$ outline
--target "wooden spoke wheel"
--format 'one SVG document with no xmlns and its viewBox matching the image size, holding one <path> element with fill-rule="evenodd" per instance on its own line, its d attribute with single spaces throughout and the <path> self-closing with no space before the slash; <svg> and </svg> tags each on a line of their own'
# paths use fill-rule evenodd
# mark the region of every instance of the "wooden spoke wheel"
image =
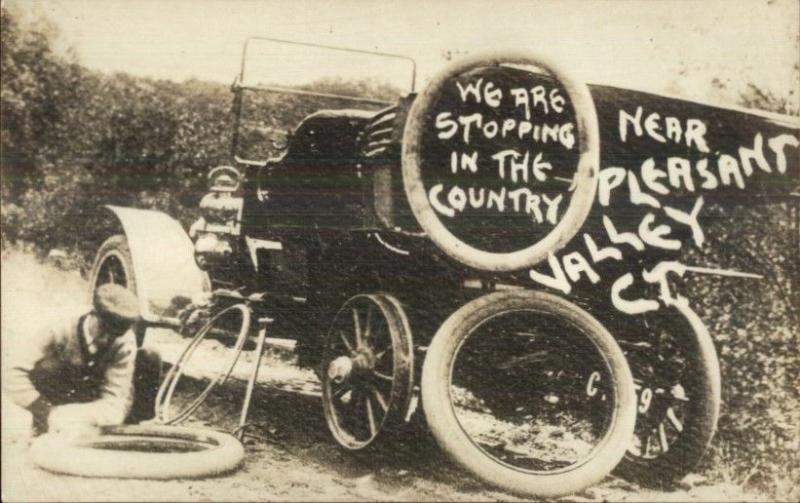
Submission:
<svg viewBox="0 0 800 503">
<path fill-rule="evenodd" d="M 654 340 L 650 343 L 628 346 L 627 356 L 637 387 L 637 420 L 633 441 L 614 473 L 649 486 L 660 487 L 681 479 L 697 465 L 710 444 L 716 430 L 721 400 L 720 368 L 714 344 L 707 328 L 698 315 L 687 306 L 676 304 L 661 321 Z"/>
<path fill-rule="evenodd" d="M 94 293 L 99 286 L 111 283 L 120 285 L 139 295 L 130 249 L 125 235 L 119 234 L 110 237 L 102 243 L 95 257 L 90 274 L 88 298 L 89 303 L 93 302 Z M 142 345 L 144 341 L 146 326 L 142 324 L 136 324 L 134 328 L 138 346 Z"/>
<path fill-rule="evenodd" d="M 323 406 L 327 424 L 336 441 L 349 450 L 360 450 L 372 444 L 382 431 L 403 421 L 408 409 L 413 387 L 413 348 L 410 328 L 402 307 L 397 300 L 386 294 L 362 294 L 350 298 L 337 313 L 327 335 L 321 370 L 323 385 Z"/>
</svg>

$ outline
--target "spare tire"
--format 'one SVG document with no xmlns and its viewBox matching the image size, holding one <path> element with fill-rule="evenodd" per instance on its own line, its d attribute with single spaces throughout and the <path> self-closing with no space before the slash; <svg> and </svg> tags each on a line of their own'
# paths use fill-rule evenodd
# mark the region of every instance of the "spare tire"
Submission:
<svg viewBox="0 0 800 503">
<path fill-rule="evenodd" d="M 103 426 L 97 436 L 72 442 L 62 435 L 50 433 L 37 438 L 31 445 L 31 455 L 34 462 L 41 467 L 52 472 L 90 477 L 136 479 L 168 479 L 205 477 L 229 472 L 239 466 L 244 456 L 243 446 L 236 438 L 226 433 L 206 429 L 149 425 Z"/>
<path fill-rule="evenodd" d="M 425 232 L 444 253 L 461 263 L 477 269 L 492 271 L 511 271 L 533 266 L 561 248 L 576 234 L 588 215 L 595 195 L 599 165 L 599 131 L 595 108 L 587 86 L 540 56 L 524 52 L 511 51 L 475 55 L 451 66 L 435 77 L 412 104 L 405 127 L 402 146 L 402 170 L 405 192 L 414 215 Z"/>
<path fill-rule="evenodd" d="M 599 321 L 574 303 L 545 292 L 525 290 L 493 292 L 474 299 L 455 311 L 438 330 L 426 353 L 420 386 L 423 410 L 432 435 L 451 459 L 486 482 L 521 495 L 551 499 L 580 491 L 602 480 L 622 458 L 633 434 L 636 415 L 636 400 L 632 376 L 624 355 L 612 336 Z M 600 405 L 583 400 L 588 375 L 599 387 L 592 392 L 603 398 Z"/>
</svg>

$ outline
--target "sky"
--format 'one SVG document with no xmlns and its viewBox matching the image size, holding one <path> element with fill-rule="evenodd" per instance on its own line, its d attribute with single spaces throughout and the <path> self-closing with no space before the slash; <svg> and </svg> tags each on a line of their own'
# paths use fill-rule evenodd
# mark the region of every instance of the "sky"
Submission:
<svg viewBox="0 0 800 503">
<path fill-rule="evenodd" d="M 255 35 L 402 54 L 417 60 L 420 83 L 445 66 L 445 53 L 459 55 L 506 48 L 525 49 L 544 54 L 587 82 L 608 84 L 707 101 L 731 103 L 749 82 L 780 96 L 799 100 L 797 63 L 800 58 L 800 0 L 683 0 L 419 1 L 228 0 L 6 0 L 33 14 L 43 13 L 59 27 L 62 45 L 72 45 L 83 65 L 106 72 L 121 71 L 136 75 L 181 81 L 190 78 L 231 83 L 238 69 L 244 39 Z M 336 62 L 331 57 L 327 65 L 363 71 L 386 72 L 376 61 L 362 60 L 357 64 Z M 306 72 L 293 56 L 297 70 L 277 72 L 287 78 Z"/>
</svg>

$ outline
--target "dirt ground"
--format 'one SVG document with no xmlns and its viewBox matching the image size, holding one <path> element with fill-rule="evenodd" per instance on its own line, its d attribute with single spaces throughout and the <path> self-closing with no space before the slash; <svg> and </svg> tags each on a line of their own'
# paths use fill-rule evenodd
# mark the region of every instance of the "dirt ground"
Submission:
<svg viewBox="0 0 800 503">
<path fill-rule="evenodd" d="M 381 445 L 355 454 L 338 447 L 326 428 L 314 375 L 291 365 L 287 357 L 272 352 L 263 364 L 251 411 L 252 435 L 245 441 L 246 457 L 242 467 L 230 475 L 198 480 L 156 481 L 93 479 L 52 474 L 35 466 L 28 455 L 30 415 L 2 398 L 2 501 L 297 501 L 350 501 L 381 500 L 404 501 L 521 501 L 516 496 L 489 488 L 449 463 L 425 429 L 414 423 L 395 433 Z M 39 264 L 31 255 L 15 252 L 2 253 L 2 341 L 3 369 L 7 368 L 8 350 L 41 324 L 50 322 L 86 300 L 86 285 L 77 273 Z M 563 499 L 569 501 L 764 501 L 764 495 L 746 493 L 734 485 L 693 475 L 667 491 L 648 490 L 613 477 L 581 493 Z M 242 380 L 253 362 L 250 354 L 237 364 L 233 379 L 211 396 L 207 404 L 193 421 L 227 429 L 235 425 L 245 386 Z M 159 348 L 166 361 L 174 361 L 187 340 L 164 330 L 148 333 L 148 344 Z M 226 354 L 223 346 L 212 342 L 202 348 L 204 361 L 213 361 Z M 203 367 L 189 372 L 202 378 Z"/>
</svg>

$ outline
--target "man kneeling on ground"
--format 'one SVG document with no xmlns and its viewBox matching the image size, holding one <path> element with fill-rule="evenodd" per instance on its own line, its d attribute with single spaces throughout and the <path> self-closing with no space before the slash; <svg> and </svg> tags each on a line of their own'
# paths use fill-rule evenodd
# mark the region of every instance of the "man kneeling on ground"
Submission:
<svg viewBox="0 0 800 503">
<path fill-rule="evenodd" d="M 138 348 L 132 327 L 140 318 L 137 298 L 132 292 L 117 284 L 104 284 L 96 289 L 93 300 L 93 309 L 82 315 L 72 317 L 37 334 L 24 345 L 12 359 L 5 384 L 6 390 L 15 403 L 32 412 L 34 435 L 50 431 L 68 432 L 79 431 L 96 426 L 141 422 L 154 416 L 155 397 L 160 380 L 161 360 L 156 352 Z"/>
</svg>

